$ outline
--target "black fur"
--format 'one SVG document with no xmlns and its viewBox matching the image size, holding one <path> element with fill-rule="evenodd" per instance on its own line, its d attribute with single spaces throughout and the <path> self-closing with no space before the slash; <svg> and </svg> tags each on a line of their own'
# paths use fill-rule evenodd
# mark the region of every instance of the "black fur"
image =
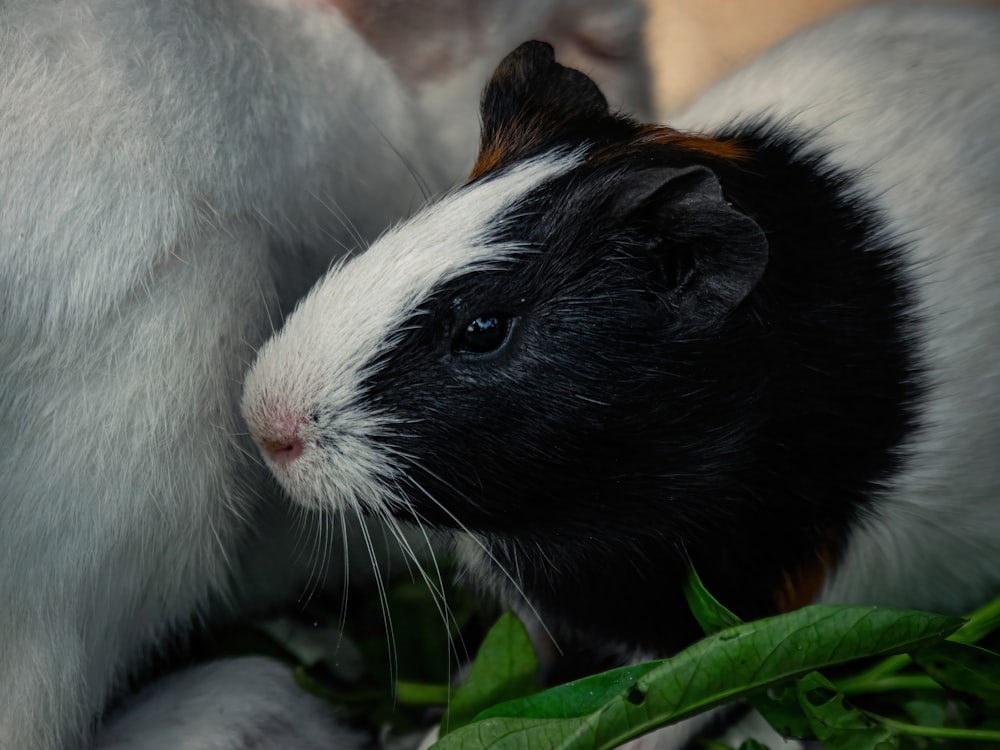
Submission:
<svg viewBox="0 0 1000 750">
<path fill-rule="evenodd" d="M 497 243 L 517 242 L 527 249 L 502 269 L 471 274 L 440 287 L 366 385 L 373 399 L 404 421 L 405 433 L 389 439 L 408 458 L 403 491 L 423 520 L 446 528 L 464 526 L 487 537 L 494 555 L 518 580 L 545 620 L 592 641 L 670 653 L 699 635 L 681 596 L 681 583 L 691 562 L 719 598 L 746 619 L 774 612 L 782 581 L 842 546 L 860 515 L 877 512 L 878 487 L 901 466 L 900 441 L 914 427 L 921 387 L 911 316 L 912 294 L 896 252 L 865 196 L 854 194 L 851 180 L 778 125 L 741 125 L 728 134 L 747 154 L 737 162 L 667 144 L 633 143 L 634 125 L 605 113 L 603 121 L 588 112 L 585 131 L 607 130 L 588 141 L 573 124 L 534 141 L 529 151 L 589 147 L 584 164 L 541 186 L 495 223 Z M 507 345 L 498 353 L 474 356 L 453 351 L 453 342 L 469 320 L 485 314 L 516 317 Z"/>
</svg>

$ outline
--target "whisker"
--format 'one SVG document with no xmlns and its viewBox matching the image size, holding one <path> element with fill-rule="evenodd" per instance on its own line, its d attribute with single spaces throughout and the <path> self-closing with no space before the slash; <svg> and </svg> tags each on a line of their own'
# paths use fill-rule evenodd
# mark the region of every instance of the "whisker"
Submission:
<svg viewBox="0 0 1000 750">
<path fill-rule="evenodd" d="M 395 684 L 398 674 L 398 657 L 396 649 L 395 636 L 389 605 L 387 590 L 376 555 L 371 535 L 364 518 L 359 515 L 360 529 L 371 563 L 377 590 L 388 642 L 390 683 Z"/>
<path fill-rule="evenodd" d="M 450 610 L 447 605 L 443 579 L 436 558 L 431 554 L 437 579 L 436 583 L 426 571 L 412 546 L 395 519 L 386 511 L 382 511 L 386 514 L 384 518 L 387 528 L 401 549 L 405 554 L 404 559 L 411 560 L 420 577 L 428 588 L 436 608 L 443 621 L 446 629 L 455 621 Z M 414 517 L 425 538 L 427 538 L 418 516 L 414 513 Z M 412 571 L 408 563 L 408 570 Z M 429 540 L 427 546 L 430 550 Z"/>
<path fill-rule="evenodd" d="M 267 468 L 260 456 L 255 450 L 251 450 L 241 445 L 238 441 L 234 441 L 234 446 L 239 453 L 253 465 L 262 468 Z M 230 433 L 233 438 L 248 437 L 249 433 Z M 258 493 L 256 497 L 261 497 Z"/>
<path fill-rule="evenodd" d="M 413 562 L 431 597 L 432 602 L 441 618 L 447 643 L 447 660 L 446 669 L 448 677 L 447 683 L 448 699 L 450 700 L 452 685 L 452 677 L 455 671 L 455 665 L 470 661 L 469 651 L 462 635 L 460 624 L 448 603 L 442 572 L 426 529 L 424 520 L 408 500 L 406 506 L 427 547 L 434 569 L 435 577 L 431 577 L 421 563 L 419 558 L 399 524 L 398 520 L 389 512 L 384 503 L 379 503 L 380 513 L 384 518 L 388 531 L 395 539 L 400 548 Z M 405 495 L 401 493 L 396 496 L 405 499 Z M 458 638 L 453 637 L 453 632 Z"/>
<path fill-rule="evenodd" d="M 552 643 L 557 652 L 562 655 L 563 651 L 554 635 L 524 591 L 517 579 L 502 565 L 486 544 L 463 523 L 447 508 L 410 475 L 408 481 L 440 510 L 451 519 L 454 524 L 482 551 L 507 580 L 538 622 L 543 631 Z M 427 473 L 431 476 L 434 475 L 423 469 Z"/>
<path fill-rule="evenodd" d="M 371 118 L 366 118 L 370 125 L 378 134 L 406 168 L 413 179 L 415 184 L 420 191 L 425 202 L 429 201 L 431 197 L 431 192 L 428 185 L 423 178 L 395 145 L 391 141 Z"/>
<path fill-rule="evenodd" d="M 326 591 L 326 583 L 332 557 L 332 550 L 335 534 L 334 532 L 337 520 L 337 515 L 324 509 L 320 514 L 324 530 L 323 538 L 322 564 L 320 573 L 319 590 Z"/>
<path fill-rule="evenodd" d="M 453 653 L 457 664 L 469 661 L 470 655 L 462 634 L 459 622 L 447 602 L 447 596 L 444 584 L 444 578 L 432 543 L 426 529 L 426 521 L 407 499 L 406 504 L 408 511 L 413 518 L 414 524 L 419 531 L 426 546 L 432 563 L 437 584 L 429 576 L 424 570 L 418 561 L 415 552 L 410 552 L 421 573 L 444 624 L 449 644 L 449 659 Z M 453 627 L 459 642 L 457 645 L 451 633 Z M 449 661 L 448 668 L 449 676 L 452 671 L 452 666 Z M 398 497 L 406 497 L 401 492 Z M 407 542 L 407 549 L 411 548 Z M 461 653 L 458 652 L 461 645 Z M 451 686 L 449 681 L 449 691 Z"/>
<path fill-rule="evenodd" d="M 261 297 L 265 313 L 266 313 L 272 337 L 277 331 L 272 315 L 268 299 L 258 279 L 256 283 L 257 289 Z"/>
<path fill-rule="evenodd" d="M 303 591 L 298 600 L 303 608 L 307 607 L 312 600 L 317 589 L 318 581 L 317 564 L 319 560 L 319 551 L 323 545 L 322 541 L 325 534 L 325 529 L 320 525 L 319 534 L 307 532 L 311 538 L 312 543 L 309 556 L 310 560 L 310 573 Z M 303 530 L 310 519 L 303 516 Z M 310 524 L 310 530 L 317 524 Z"/>
<path fill-rule="evenodd" d="M 555 564 L 548 553 L 544 549 L 540 541 L 534 542 L 534 546 L 542 560 L 545 562 L 546 566 L 554 572 L 558 577 L 562 572 L 561 567 Z"/>
<path fill-rule="evenodd" d="M 343 639 L 346 626 L 347 613 L 348 607 L 350 563 L 349 544 L 346 519 L 341 518 L 340 529 L 341 527 L 341 537 L 343 549 L 342 553 L 343 559 L 343 575 L 341 598 L 339 614 L 339 629 L 337 645 L 338 651 Z"/>
<path fill-rule="evenodd" d="M 345 211 L 335 204 L 332 205 L 313 191 L 309 191 L 310 196 L 319 202 L 340 224 L 352 241 L 356 242 L 356 247 L 352 247 L 333 235 L 328 236 L 339 245 L 346 255 L 351 255 L 354 250 L 359 249 L 366 250 L 369 244 Z"/>
</svg>

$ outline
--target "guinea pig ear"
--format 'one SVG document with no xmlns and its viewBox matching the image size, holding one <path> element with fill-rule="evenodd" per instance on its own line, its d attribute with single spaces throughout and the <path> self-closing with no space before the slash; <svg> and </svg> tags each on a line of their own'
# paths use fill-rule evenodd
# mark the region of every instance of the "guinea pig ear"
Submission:
<svg viewBox="0 0 1000 750">
<path fill-rule="evenodd" d="M 537 153 L 560 142 L 579 141 L 579 136 L 593 130 L 596 124 L 611 118 L 607 101 L 595 83 L 582 72 L 557 64 L 553 49 L 548 43 L 532 41 L 521 45 L 503 59 L 484 90 L 481 103 L 482 130 L 479 156 L 469 179 L 474 179 L 488 172 Z"/>
<path fill-rule="evenodd" d="M 768 245 L 764 232 L 754 220 L 727 201 L 716 175 L 705 166 L 683 167 L 658 167 L 633 170 L 624 177 L 626 183 L 612 196 L 612 210 L 630 231 L 639 232 L 639 252 L 649 261 L 654 286 L 671 304 L 682 325 L 699 329 L 712 326 L 735 309 L 758 283 L 768 262 Z"/>
</svg>

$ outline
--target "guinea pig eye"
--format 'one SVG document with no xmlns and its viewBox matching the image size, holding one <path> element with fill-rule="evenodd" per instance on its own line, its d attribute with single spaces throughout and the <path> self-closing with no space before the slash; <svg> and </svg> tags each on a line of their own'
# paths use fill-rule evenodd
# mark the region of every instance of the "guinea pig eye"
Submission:
<svg viewBox="0 0 1000 750">
<path fill-rule="evenodd" d="M 474 317 L 460 330 L 452 346 L 453 352 L 460 354 L 487 354 L 499 351 L 509 340 L 514 321 L 511 317 L 499 314 L 490 313 Z"/>
</svg>

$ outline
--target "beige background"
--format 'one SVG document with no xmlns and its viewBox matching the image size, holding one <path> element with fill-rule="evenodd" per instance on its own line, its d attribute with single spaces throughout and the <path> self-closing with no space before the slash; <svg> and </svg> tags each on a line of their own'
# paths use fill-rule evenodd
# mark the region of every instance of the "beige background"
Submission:
<svg viewBox="0 0 1000 750">
<path fill-rule="evenodd" d="M 648 43 L 655 76 L 655 94 L 659 112 L 669 112 L 680 108 L 705 87 L 772 43 L 802 26 L 840 9 L 861 5 L 872 0 L 647 0 L 650 10 Z M 979 4 L 1000 6 L 1000 0 L 979 0 Z M 971 0 L 952 0 L 967 3 Z"/>
</svg>

